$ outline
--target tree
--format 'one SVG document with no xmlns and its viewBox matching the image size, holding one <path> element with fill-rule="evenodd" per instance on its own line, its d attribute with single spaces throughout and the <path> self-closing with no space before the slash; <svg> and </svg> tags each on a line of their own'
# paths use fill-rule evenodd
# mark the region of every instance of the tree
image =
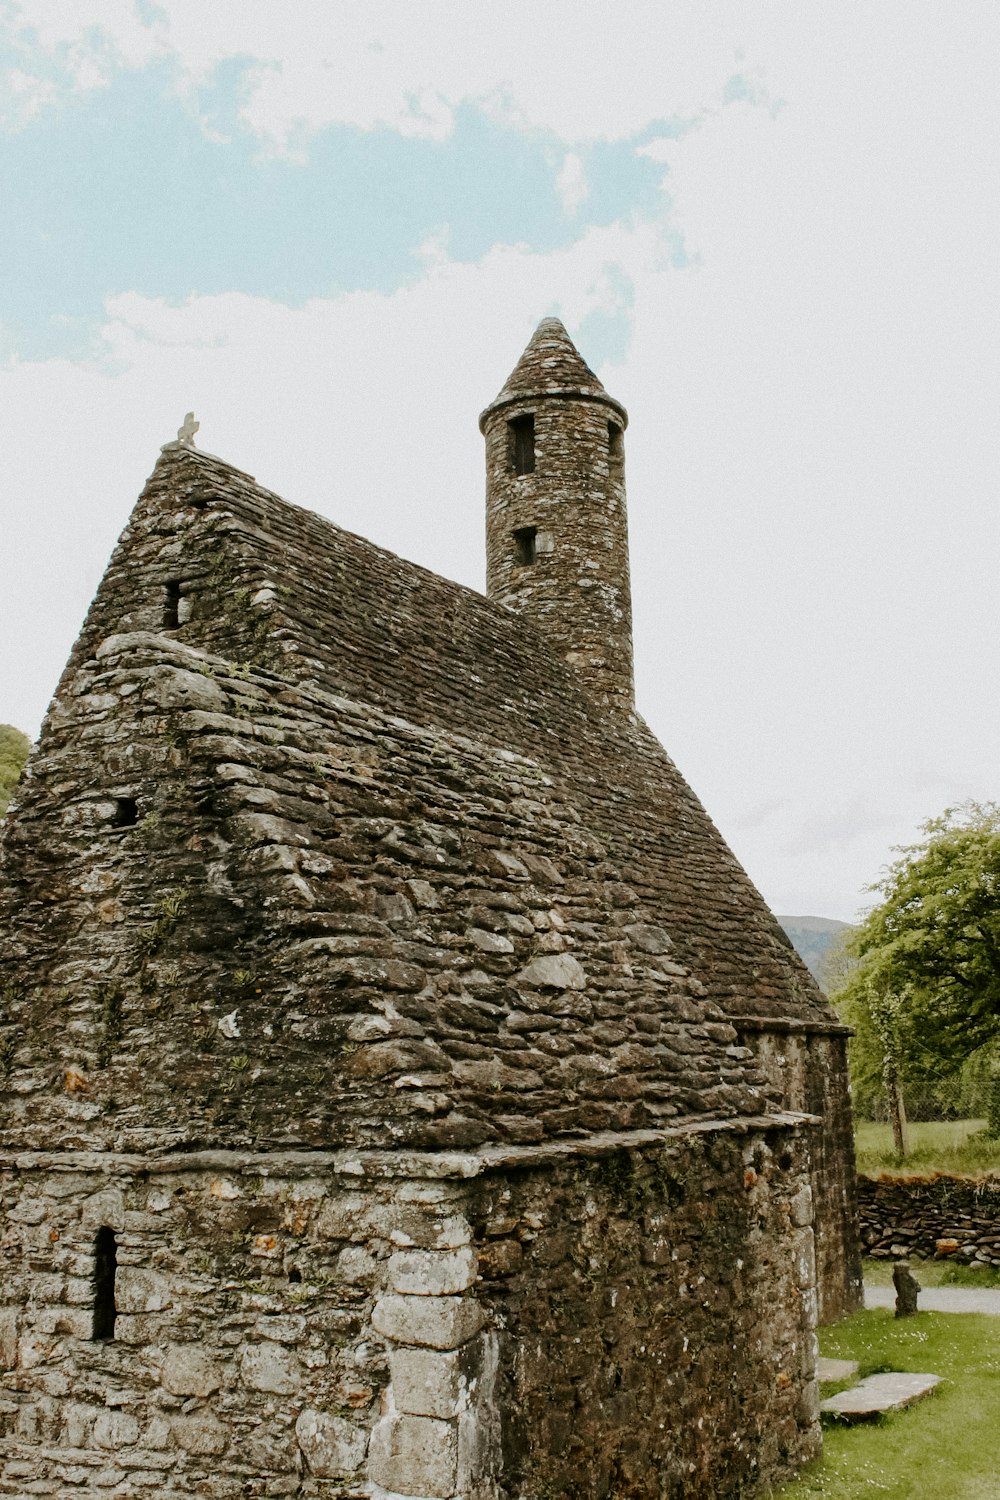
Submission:
<svg viewBox="0 0 1000 1500">
<path fill-rule="evenodd" d="M 871 1083 L 880 1072 L 888 1094 L 896 1132 L 903 1130 L 900 1085 L 907 1080 L 931 1080 L 955 1073 L 970 1055 L 1000 1039 L 1000 804 L 969 802 L 925 823 L 919 843 L 901 848 L 874 888 L 883 897 L 854 932 L 848 945 L 856 962 L 844 974 L 834 998 L 844 1018 L 855 1027 L 855 1074 Z"/>
<path fill-rule="evenodd" d="M 4 814 L 14 788 L 18 782 L 30 749 L 30 742 L 27 736 L 11 725 L 0 724 L 0 818 Z"/>
</svg>

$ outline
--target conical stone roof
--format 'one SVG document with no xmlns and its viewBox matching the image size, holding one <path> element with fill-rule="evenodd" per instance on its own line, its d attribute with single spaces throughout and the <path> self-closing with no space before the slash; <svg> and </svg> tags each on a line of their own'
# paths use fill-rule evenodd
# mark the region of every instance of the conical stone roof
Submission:
<svg viewBox="0 0 1000 1500">
<path fill-rule="evenodd" d="M 568 396 L 600 401 L 612 407 L 627 425 L 627 414 L 621 404 L 609 395 L 599 379 L 584 361 L 559 318 L 550 317 L 541 321 L 514 369 L 495 399 L 480 416 L 481 429 L 489 414 L 499 408 L 521 400 L 546 396 Z"/>
</svg>

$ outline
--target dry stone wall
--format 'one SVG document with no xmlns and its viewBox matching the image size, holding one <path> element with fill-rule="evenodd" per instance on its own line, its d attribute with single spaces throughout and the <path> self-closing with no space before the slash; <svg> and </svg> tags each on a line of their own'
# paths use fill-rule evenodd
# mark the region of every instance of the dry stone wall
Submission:
<svg viewBox="0 0 1000 1500">
<path fill-rule="evenodd" d="M 925 1178 L 883 1176 L 876 1178 L 861 1176 L 858 1183 L 861 1240 L 866 1254 L 883 1259 L 914 1255 L 924 1258 L 951 1258 L 964 1262 L 1000 1266 L 1000 1182 L 994 1178 L 976 1179 L 935 1174 Z"/>
<path fill-rule="evenodd" d="M 0 1494 L 70 1498 L 84 1494 L 235 1497 L 403 1495 L 428 1500 L 549 1500 L 608 1495 L 733 1497 L 817 1451 L 812 1209 L 801 1127 L 735 1125 L 694 1135 L 592 1140 L 582 1153 L 568 1147 L 407 1158 L 223 1152 L 146 1161 L 122 1155 L 28 1154 L 0 1160 L 5 1272 L 0 1307 Z M 95 1242 L 110 1230 L 117 1259 L 113 1337 L 94 1339 Z"/>
</svg>

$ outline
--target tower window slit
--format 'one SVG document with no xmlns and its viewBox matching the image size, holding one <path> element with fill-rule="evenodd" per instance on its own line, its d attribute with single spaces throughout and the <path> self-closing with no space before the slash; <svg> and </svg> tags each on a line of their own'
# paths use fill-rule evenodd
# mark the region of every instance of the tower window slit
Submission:
<svg viewBox="0 0 1000 1500">
<path fill-rule="evenodd" d="M 163 620 L 163 628 L 168 629 L 175 629 L 179 628 L 180 581 L 172 580 L 166 583 L 165 588 Z"/>
<path fill-rule="evenodd" d="M 623 455 L 623 435 L 622 428 L 615 423 L 608 422 L 608 449 L 610 457 L 614 459 L 620 459 Z"/>
<path fill-rule="evenodd" d="M 525 475 L 535 472 L 535 421 L 533 413 L 513 418 L 508 424 L 511 461 L 515 475 Z"/>
<path fill-rule="evenodd" d="M 114 1230 L 102 1225 L 95 1238 L 93 1283 L 94 1291 L 92 1338 L 96 1341 L 106 1341 L 114 1338 L 116 1316 L 115 1295 L 115 1281 L 117 1265 L 117 1244 Z"/>
<path fill-rule="evenodd" d="M 138 808 L 137 799 L 130 797 L 119 797 L 115 799 L 114 811 L 111 821 L 111 826 L 117 828 L 133 826 L 138 822 Z"/>
<path fill-rule="evenodd" d="M 537 556 L 537 527 L 525 527 L 514 530 L 515 557 L 518 565 L 529 565 L 535 563 Z"/>
</svg>

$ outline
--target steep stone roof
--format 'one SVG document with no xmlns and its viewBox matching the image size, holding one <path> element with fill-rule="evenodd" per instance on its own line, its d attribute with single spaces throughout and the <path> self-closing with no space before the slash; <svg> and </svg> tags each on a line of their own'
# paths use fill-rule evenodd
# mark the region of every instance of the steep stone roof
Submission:
<svg viewBox="0 0 1000 1500">
<path fill-rule="evenodd" d="M 285 502 L 221 461 L 177 446 L 164 452 L 122 537 L 68 666 L 0 847 L 0 1045 L 11 1072 L 0 1102 L 0 1144 L 143 1148 L 262 1142 L 314 1146 L 445 1146 L 639 1128 L 701 1115 L 760 1114 L 772 1097 L 726 1014 L 832 1021 L 821 994 L 676 768 L 641 722 L 602 722 L 574 676 L 526 620 Z"/>
<path fill-rule="evenodd" d="M 551 316 L 540 322 L 517 364 L 493 402 L 485 409 L 480 418 L 481 430 L 488 414 L 496 408 L 528 398 L 546 396 L 581 396 L 600 401 L 613 408 L 622 420 L 623 426 L 627 424 L 627 414 L 621 404 L 608 394 L 598 377 L 585 363 L 560 320 Z"/>
</svg>

